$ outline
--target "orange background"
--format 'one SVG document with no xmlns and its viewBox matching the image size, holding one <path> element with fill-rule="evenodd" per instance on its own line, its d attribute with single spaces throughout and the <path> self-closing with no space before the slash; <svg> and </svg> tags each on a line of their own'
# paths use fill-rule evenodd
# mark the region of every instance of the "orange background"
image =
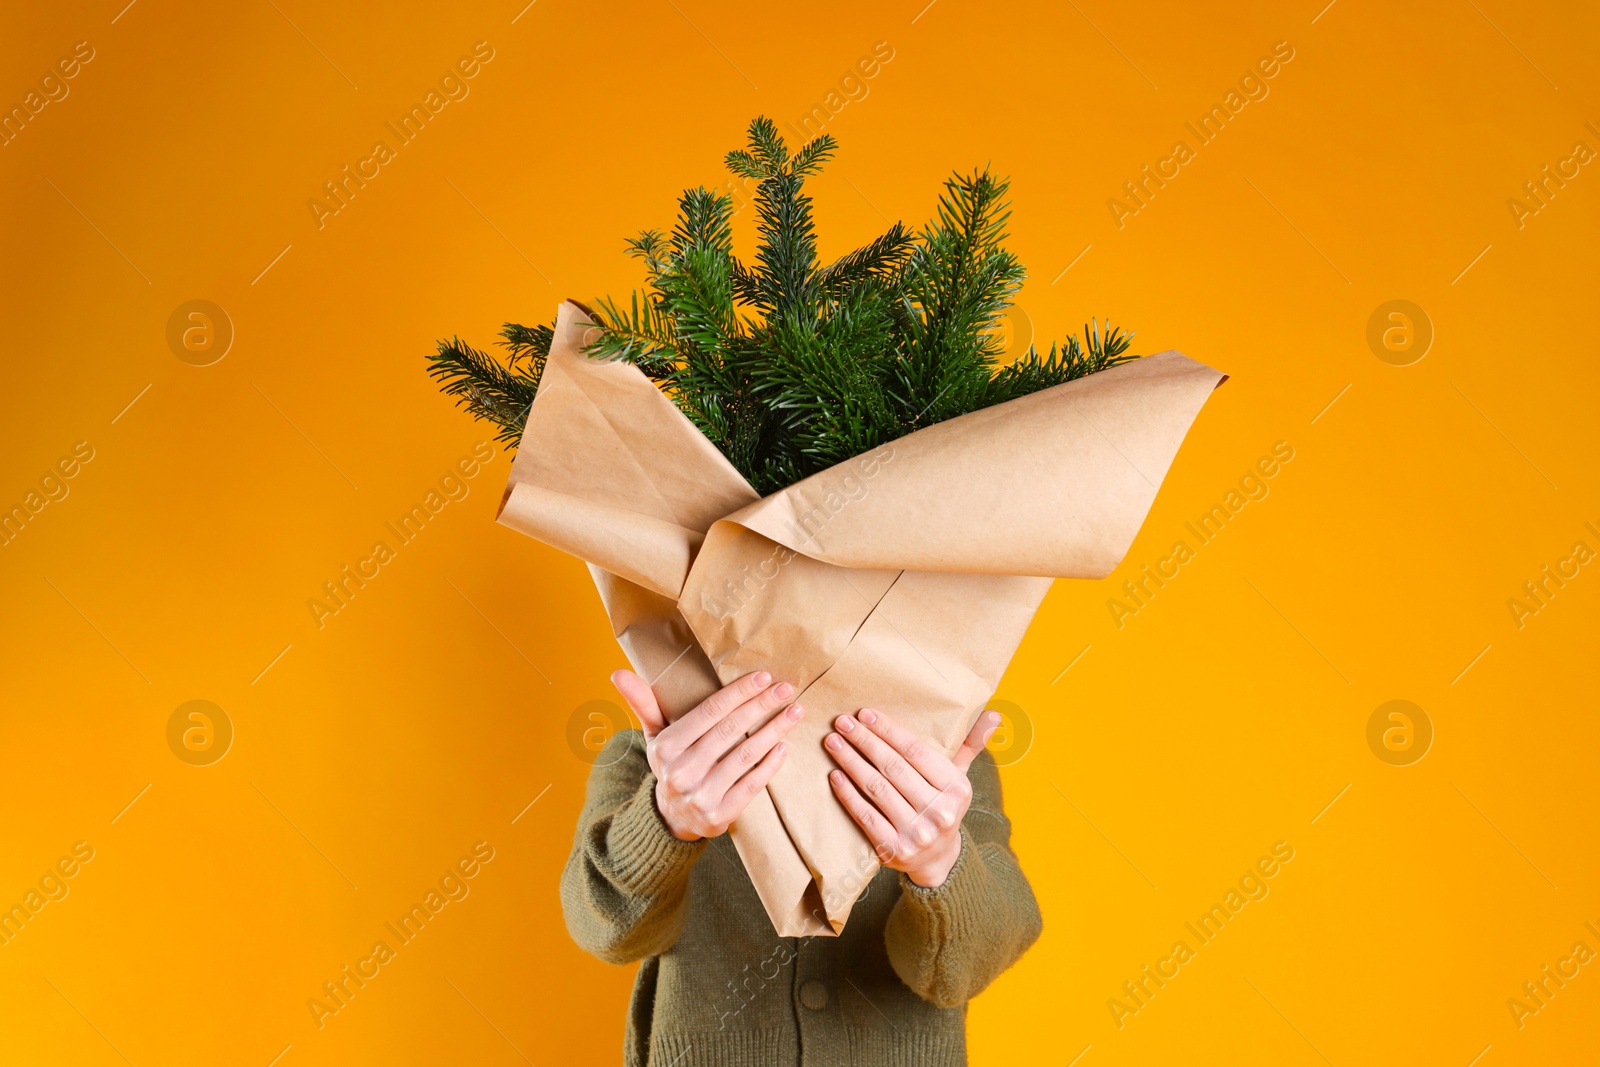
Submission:
<svg viewBox="0 0 1600 1067">
<path fill-rule="evenodd" d="M 1593 7 L 1480 0 L 1222 5 L 890 3 L 759 9 L 701 1 L 341 7 L 286 0 L 219 6 L 113 1 L 19 6 L 0 37 L 0 101 L 10 108 L 83 39 L 95 56 L 0 154 L 9 345 L 0 504 L 19 503 L 79 440 L 95 455 L 1 552 L 5 755 L 0 903 L 18 901 L 79 840 L 95 854 L 0 954 L 0 1062 L 110 1064 L 615 1063 L 632 972 L 583 957 L 565 938 L 555 894 L 588 769 L 567 742 L 568 721 L 622 662 L 582 565 L 492 523 L 509 456 L 503 452 L 321 630 L 306 606 L 487 433 L 437 394 L 422 358 L 441 335 L 488 345 L 502 320 L 547 321 L 560 298 L 623 293 L 639 279 L 621 238 L 668 222 L 681 187 L 723 180 L 720 160 L 758 112 L 794 123 L 882 40 L 894 55 L 827 124 L 842 152 L 813 186 L 826 256 L 930 214 L 943 176 L 987 161 L 1013 178 L 1013 246 L 1034 271 L 1020 304 L 1043 341 L 1101 315 L 1137 330 L 1136 352 L 1175 348 L 1233 374 L 1198 420 L 1124 566 L 1106 582 L 1057 582 L 999 692 L 1033 722 L 1035 742 L 1004 774 L 1018 848 L 1047 918 L 1045 938 L 971 1007 L 974 1062 L 1528 1065 L 1584 1062 L 1600 1030 L 1600 966 L 1590 963 L 1519 1030 L 1505 1002 L 1600 926 L 1594 651 L 1600 580 L 1591 563 L 1519 628 L 1506 603 L 1581 540 L 1599 549 L 1592 327 L 1600 176 L 1591 162 L 1521 227 L 1506 202 L 1581 141 L 1600 150 Z M 495 849 L 470 888 L 320 1031 L 305 1006 L 479 840 Z M 1106 1005 L 1279 840 L 1296 853 L 1254 902 L 1120 1030 Z M 1281 440 L 1295 459 L 1120 630 L 1106 603 Z M 307 204 L 481 40 L 495 58 L 322 229 Z M 1120 230 L 1106 203 L 1171 145 L 1281 40 L 1295 57 Z M 1367 748 L 1367 718 L 1391 698 L 1416 702 L 1437 733 L 1421 762 L 1391 767 Z M 1391 367 L 1366 344 L 1368 316 L 1396 297 L 1424 308 L 1437 336 L 1421 362 Z M 198 368 L 168 349 L 167 318 L 193 298 L 223 307 L 237 334 L 224 359 Z M 221 762 L 190 767 L 167 746 L 168 717 L 194 698 L 220 705 L 237 732 Z"/>
</svg>

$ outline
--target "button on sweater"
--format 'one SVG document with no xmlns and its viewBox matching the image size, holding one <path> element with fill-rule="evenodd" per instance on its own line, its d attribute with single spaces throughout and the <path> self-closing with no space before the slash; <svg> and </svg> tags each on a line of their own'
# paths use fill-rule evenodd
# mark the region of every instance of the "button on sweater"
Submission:
<svg viewBox="0 0 1600 1067">
<path fill-rule="evenodd" d="M 858 900 L 841 936 L 778 938 L 729 838 L 684 842 L 673 836 L 657 811 L 641 733 L 623 730 L 613 737 L 597 759 L 560 889 L 567 928 L 578 946 L 609 963 L 640 963 L 628 1013 L 623 1061 L 629 1067 L 715 1067 L 751 1064 L 774 1067 L 871 1067 L 900 1064 L 933 1067 L 966 1064 L 965 1005 L 1037 940 L 1042 928 L 1036 900 L 1009 844 L 1010 824 L 1003 812 L 998 769 L 985 752 L 968 769 L 975 793 L 961 828 L 961 851 L 944 884 L 927 889 L 888 869 L 880 869 Z"/>
</svg>

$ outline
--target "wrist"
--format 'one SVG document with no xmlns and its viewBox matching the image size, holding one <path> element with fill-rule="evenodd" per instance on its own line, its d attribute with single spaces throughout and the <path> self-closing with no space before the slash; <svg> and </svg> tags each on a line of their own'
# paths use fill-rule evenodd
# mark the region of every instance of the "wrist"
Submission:
<svg viewBox="0 0 1600 1067">
<path fill-rule="evenodd" d="M 943 885 L 954 868 L 960 855 L 961 841 L 960 834 L 951 836 L 949 845 L 929 861 L 918 865 L 917 869 L 904 871 L 909 880 L 920 888 L 927 889 L 936 889 Z"/>
<path fill-rule="evenodd" d="M 665 891 L 685 877 L 704 847 L 703 843 L 678 839 L 656 806 L 653 788 L 641 788 L 630 800 L 615 811 L 606 834 L 605 845 L 611 867 L 611 876 L 630 894 L 653 894 Z"/>
<path fill-rule="evenodd" d="M 658 817 L 669 833 L 677 840 L 687 843 L 692 843 L 703 839 L 701 835 L 689 830 L 671 816 L 672 805 L 663 796 L 663 786 L 658 778 L 653 794 L 654 806 Z"/>
</svg>

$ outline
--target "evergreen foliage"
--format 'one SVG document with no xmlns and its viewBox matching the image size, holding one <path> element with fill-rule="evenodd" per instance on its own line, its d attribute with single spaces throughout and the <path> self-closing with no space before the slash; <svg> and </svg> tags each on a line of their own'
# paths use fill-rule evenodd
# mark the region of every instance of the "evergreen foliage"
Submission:
<svg viewBox="0 0 1600 1067">
<path fill-rule="evenodd" d="M 646 286 L 622 302 L 602 298 L 592 314 L 599 328 L 589 355 L 632 362 L 652 379 L 763 495 L 928 425 L 1125 363 L 1131 334 L 1094 323 L 1042 355 L 1034 348 L 1007 365 L 999 326 L 1026 276 L 1021 262 L 1003 247 L 1009 215 L 1006 181 L 983 170 L 947 179 L 935 218 L 917 233 L 896 223 L 877 239 L 825 265 L 819 259 L 812 208 L 803 186 L 835 153 L 834 138 L 822 134 L 791 155 L 772 121 L 760 117 L 750 125 L 747 148 L 728 153 L 725 164 L 733 174 L 756 181 L 757 253 L 749 265 L 733 253 L 732 198 L 699 187 L 681 194 L 677 222 L 668 234 L 650 229 L 627 241 L 627 252 L 645 266 Z M 517 443 L 551 342 L 552 327 L 506 324 L 500 344 L 510 353 L 505 364 L 454 339 L 440 342 L 429 371 L 471 414 L 496 424 L 507 446 Z"/>
<path fill-rule="evenodd" d="M 439 381 L 442 392 L 458 398 L 458 403 L 476 417 L 498 427 L 496 438 L 510 447 L 518 444 L 525 422 L 528 408 L 534 397 L 553 336 L 552 326 L 527 327 L 507 322 L 502 331 L 501 346 L 507 349 L 508 357 L 505 363 L 455 338 L 437 342 L 437 351 L 429 356 L 428 373 Z"/>
</svg>

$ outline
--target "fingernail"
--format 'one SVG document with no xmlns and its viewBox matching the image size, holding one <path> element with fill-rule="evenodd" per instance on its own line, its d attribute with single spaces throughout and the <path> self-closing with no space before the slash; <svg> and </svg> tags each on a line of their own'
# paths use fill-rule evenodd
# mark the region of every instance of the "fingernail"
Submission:
<svg viewBox="0 0 1600 1067">
<path fill-rule="evenodd" d="M 835 784 L 839 784 L 842 783 L 844 777 L 841 771 L 835 770 L 830 772 L 828 776 L 830 781 Z"/>
<path fill-rule="evenodd" d="M 771 679 L 770 673 L 764 671 L 760 671 L 755 674 L 754 679 L 756 685 L 764 687 L 770 683 Z"/>
<path fill-rule="evenodd" d="M 782 758 L 787 748 L 786 743 L 780 742 L 774 748 L 774 752 L 778 758 Z"/>
<path fill-rule="evenodd" d="M 836 751 L 843 747 L 844 741 L 838 734 L 830 733 L 825 739 L 825 746 L 832 750 Z"/>
<path fill-rule="evenodd" d="M 801 705 L 797 703 L 790 706 L 785 713 L 790 720 L 799 720 L 803 713 L 803 709 Z"/>
<path fill-rule="evenodd" d="M 843 733 L 847 733 L 854 729 L 855 724 L 849 716 L 841 716 L 836 721 L 836 728 Z"/>
<path fill-rule="evenodd" d="M 794 687 L 785 681 L 776 686 L 773 691 L 774 697 L 779 700 L 785 700 L 794 694 Z"/>
<path fill-rule="evenodd" d="M 871 709 L 862 709 L 858 714 L 858 718 L 865 724 L 870 725 L 874 723 L 878 717 L 876 712 Z"/>
</svg>

